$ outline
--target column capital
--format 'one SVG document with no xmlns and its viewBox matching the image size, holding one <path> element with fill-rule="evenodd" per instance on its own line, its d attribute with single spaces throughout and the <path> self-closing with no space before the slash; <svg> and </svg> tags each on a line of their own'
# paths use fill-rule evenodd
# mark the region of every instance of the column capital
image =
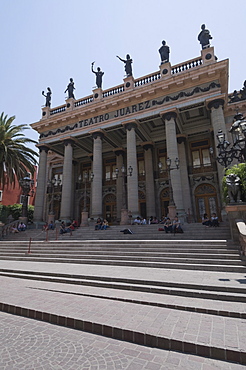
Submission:
<svg viewBox="0 0 246 370">
<path fill-rule="evenodd" d="M 126 122 L 124 123 L 123 121 L 122 125 L 129 131 L 131 131 L 131 129 L 136 129 L 138 126 L 137 122 L 132 121 L 130 122 Z"/>
<path fill-rule="evenodd" d="M 38 148 L 40 153 L 43 151 L 45 151 L 47 154 L 49 150 L 49 147 L 45 145 L 37 145 Z"/>
<path fill-rule="evenodd" d="M 124 148 L 116 148 L 113 150 L 116 155 L 117 156 L 122 155 L 122 157 L 125 153 L 125 152 Z"/>
<path fill-rule="evenodd" d="M 153 142 L 145 142 L 141 144 L 141 145 L 146 152 L 149 148 L 150 149 L 152 150 L 154 145 L 153 146 Z"/>
<path fill-rule="evenodd" d="M 207 108 L 211 110 L 212 108 L 217 109 L 218 109 L 221 105 L 223 109 L 224 103 L 225 102 L 224 99 L 220 98 L 219 99 L 215 99 L 211 101 L 209 101 L 207 105 L 209 107 Z"/>
<path fill-rule="evenodd" d="M 72 138 L 68 138 L 63 140 L 64 146 L 68 146 L 70 144 L 72 147 L 74 144 L 74 140 Z"/>
<path fill-rule="evenodd" d="M 165 120 L 170 121 L 172 119 L 176 120 L 175 119 L 177 118 L 177 113 L 175 111 L 172 111 L 162 114 L 162 118 Z"/>
<path fill-rule="evenodd" d="M 185 143 L 187 138 L 186 135 L 178 134 L 177 137 L 177 142 L 178 144 Z"/>
<path fill-rule="evenodd" d="M 102 139 L 103 139 L 105 135 L 103 131 L 96 131 L 92 133 L 91 134 L 93 139 L 97 139 L 98 137 Z"/>
</svg>

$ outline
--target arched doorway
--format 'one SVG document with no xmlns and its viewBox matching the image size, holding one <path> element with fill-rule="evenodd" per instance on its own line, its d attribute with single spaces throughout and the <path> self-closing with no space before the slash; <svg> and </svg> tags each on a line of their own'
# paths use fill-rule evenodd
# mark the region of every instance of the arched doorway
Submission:
<svg viewBox="0 0 246 370">
<path fill-rule="evenodd" d="M 139 208 L 141 217 L 145 218 L 147 217 L 146 210 L 146 197 L 144 192 L 143 191 L 139 191 L 138 193 L 139 201 Z"/>
<path fill-rule="evenodd" d="M 161 210 L 161 216 L 167 217 L 168 213 L 169 199 L 169 188 L 164 188 L 161 192 L 160 196 Z"/>
<path fill-rule="evenodd" d="M 107 195 L 106 195 L 103 202 L 104 208 L 103 213 L 103 217 L 107 219 L 108 222 L 112 224 L 112 223 L 116 222 L 117 217 L 116 206 L 116 196 L 113 194 L 109 194 Z"/>
<path fill-rule="evenodd" d="M 216 213 L 219 217 L 218 208 L 217 193 L 215 187 L 209 184 L 200 184 L 195 190 L 195 191 L 196 212 L 198 220 L 200 223 L 205 212 L 206 213 L 207 213 L 209 218 L 210 217 L 212 213 Z"/>
</svg>

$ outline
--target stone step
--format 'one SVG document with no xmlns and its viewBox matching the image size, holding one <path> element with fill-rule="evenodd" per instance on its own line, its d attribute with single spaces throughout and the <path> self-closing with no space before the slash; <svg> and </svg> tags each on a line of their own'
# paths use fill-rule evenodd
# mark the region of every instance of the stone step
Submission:
<svg viewBox="0 0 246 370">
<path fill-rule="evenodd" d="M 57 239 L 62 240 L 76 239 L 87 240 L 101 240 L 114 239 L 129 240 L 136 239 L 140 240 L 147 239 L 167 240 L 175 237 L 175 238 L 180 240 L 191 239 L 220 239 L 222 234 L 225 239 L 230 239 L 230 229 L 226 223 L 221 223 L 220 228 L 205 228 L 200 224 L 193 223 L 195 224 L 184 224 L 184 234 L 167 234 L 157 230 L 164 225 L 159 224 L 157 225 L 142 225 L 112 226 L 107 230 L 101 230 L 95 231 L 94 226 L 85 227 L 81 227 L 71 233 L 67 234 L 59 235 L 59 229 L 53 231 L 51 230 L 47 233 L 37 229 L 29 229 L 24 232 L 16 234 L 12 234 L 6 237 L 5 240 L 27 240 L 31 237 L 37 240 L 44 240 L 48 237 L 49 240 L 53 240 Z M 134 234 L 131 235 L 125 235 L 119 231 L 125 228 L 130 228 Z"/>
<path fill-rule="evenodd" d="M 198 286 L 194 284 L 172 284 L 164 282 L 157 282 L 144 280 L 139 281 L 128 279 L 113 279 L 113 281 L 108 281 L 105 279 L 99 278 L 94 276 L 92 280 L 91 277 L 71 276 L 65 274 L 61 274 L 58 276 L 51 273 L 47 274 L 39 273 L 41 274 L 28 273 L 12 271 L 5 271 L 1 269 L 0 275 L 6 277 L 19 278 L 29 280 L 33 280 L 76 285 L 91 286 L 109 289 L 114 289 L 118 290 L 131 291 L 146 292 L 154 294 L 163 294 L 167 295 L 188 297 L 221 301 L 242 302 L 246 303 L 246 289 L 241 288 L 225 289 L 214 286 Z M 246 313 L 243 313 L 239 316 L 246 318 Z"/>
<path fill-rule="evenodd" d="M 234 272 L 239 272 L 246 273 L 246 267 L 238 264 L 236 265 L 212 264 L 198 263 L 197 264 L 191 263 L 183 263 L 165 262 L 151 262 L 147 261 L 143 262 L 126 260 L 128 261 L 114 260 L 115 261 L 108 260 L 94 259 L 83 259 L 67 258 L 35 257 L 30 254 L 26 254 L 26 256 L 20 257 L 2 256 L 1 259 L 4 260 L 10 260 L 27 261 L 25 260 L 36 262 L 48 262 L 63 263 L 80 264 L 103 265 L 120 266 L 143 267 L 151 268 L 174 269 L 194 270 L 211 271 Z"/>
<path fill-rule="evenodd" d="M 91 253 L 87 254 L 77 253 L 61 253 L 59 250 L 59 253 L 45 253 L 44 251 L 36 252 L 32 251 L 32 257 L 39 258 L 54 258 L 83 259 L 98 260 L 99 257 L 101 261 L 115 261 L 117 262 L 120 257 L 120 261 L 132 261 L 130 262 L 138 261 L 161 262 L 185 263 L 194 264 L 207 264 L 214 265 L 212 264 L 227 265 L 238 265 L 241 261 L 238 255 L 233 258 L 229 255 L 227 259 L 222 255 L 218 255 L 211 258 L 209 255 L 205 256 L 200 256 L 194 259 L 191 254 L 177 257 L 175 255 L 159 256 L 156 257 L 149 255 L 144 256 L 140 254 L 127 256 L 123 255 L 116 255 L 106 253 L 102 254 L 95 254 Z M 23 253 L 5 252 L 7 253 L 1 253 L 2 258 L 3 257 L 9 256 L 14 257 L 19 257 L 23 256 Z"/>
<path fill-rule="evenodd" d="M 144 300 L 129 301 L 128 298 L 114 300 L 109 297 L 92 296 L 80 294 L 68 286 L 68 290 L 55 289 L 53 284 L 45 282 L 43 286 L 32 284 L 31 291 L 26 289 L 26 284 L 21 284 L 19 279 L 13 279 L 10 295 L 7 289 L 1 295 L 0 309 L 6 312 L 48 322 L 113 338 L 153 347 L 184 352 L 226 361 L 233 361 L 242 364 L 246 364 L 246 347 L 244 325 L 244 320 L 240 318 L 222 316 L 211 313 L 192 312 L 159 306 L 150 305 Z"/>
<path fill-rule="evenodd" d="M 55 249 L 55 248 L 51 250 L 47 249 L 36 248 L 32 248 L 31 253 L 37 256 L 41 255 L 45 256 L 49 255 L 57 257 L 65 256 L 84 257 L 94 257 L 99 256 L 103 257 L 107 256 L 116 257 L 124 259 L 129 258 L 157 258 L 159 261 L 159 258 L 182 258 L 188 259 L 192 257 L 192 259 L 217 259 L 240 260 L 240 254 L 234 251 L 220 250 L 216 250 L 211 252 L 211 250 L 206 251 L 202 250 L 182 250 L 178 249 L 174 251 L 175 250 L 169 250 L 157 252 L 141 250 L 136 251 L 108 250 L 100 251 L 102 250 L 75 250 L 71 249 L 65 250 Z M 3 256 L 11 255 L 12 256 L 21 256 L 27 253 L 26 248 L 20 248 L 18 249 L 7 250 L 5 249 L 0 250 L 0 255 Z"/>
</svg>

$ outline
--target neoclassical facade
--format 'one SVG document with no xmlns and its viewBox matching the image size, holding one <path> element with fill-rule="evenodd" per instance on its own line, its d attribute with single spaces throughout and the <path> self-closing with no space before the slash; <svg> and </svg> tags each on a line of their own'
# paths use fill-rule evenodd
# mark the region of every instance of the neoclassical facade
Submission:
<svg viewBox="0 0 246 370">
<path fill-rule="evenodd" d="M 82 210 L 87 211 L 89 218 L 106 217 L 111 224 L 120 222 L 122 209 L 127 209 L 129 215 L 133 217 L 138 215 L 147 218 L 151 216 L 159 217 L 168 215 L 171 193 L 179 216 L 185 221 L 200 221 L 203 214 L 215 212 L 220 215 L 223 207 L 220 188 L 224 168 L 216 162 L 217 142 L 216 134 L 221 130 L 230 138 L 228 132 L 237 109 L 244 113 L 246 109 L 244 100 L 233 98 L 233 94 L 228 96 L 228 60 L 217 61 L 213 47 L 202 49 L 200 57 L 172 66 L 169 62 L 163 63 L 155 73 L 136 79 L 132 76 L 126 77 L 121 85 L 105 90 L 97 87 L 90 96 L 76 100 L 72 98 L 67 99 L 65 104 L 55 108 L 46 107 L 42 108 L 42 118 L 31 126 L 40 133 L 39 145 L 40 155 L 34 218 L 36 222 L 46 221 L 52 212 L 55 219 L 66 220 L 76 219 L 80 221 Z M 176 158 L 180 159 L 178 169 L 175 163 Z M 168 171 L 167 158 L 172 161 Z M 124 164 L 125 172 L 120 171 Z M 214 155 L 209 151 L 213 147 Z"/>
</svg>

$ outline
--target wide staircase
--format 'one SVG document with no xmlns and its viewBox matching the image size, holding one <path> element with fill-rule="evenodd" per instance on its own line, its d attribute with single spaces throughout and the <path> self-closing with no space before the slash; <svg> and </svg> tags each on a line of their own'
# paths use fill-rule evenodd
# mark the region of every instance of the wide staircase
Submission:
<svg viewBox="0 0 246 370">
<path fill-rule="evenodd" d="M 31 230 L 10 236 L 0 241 L 0 270 L 1 292 L 0 307 L 3 311 L 45 321 L 148 346 L 194 354 L 220 360 L 246 364 L 246 333 L 245 329 L 246 309 L 246 270 L 245 263 L 241 258 L 238 246 L 231 241 L 228 224 L 221 223 L 219 228 L 205 228 L 200 224 L 185 225 L 183 234 L 168 234 L 158 230 L 161 225 L 129 226 L 133 234 L 122 234 L 122 226 L 112 226 L 107 230 L 94 231 L 94 226 L 78 229 L 71 234 L 59 235 L 54 230 L 47 233 L 40 230 Z"/>
</svg>

